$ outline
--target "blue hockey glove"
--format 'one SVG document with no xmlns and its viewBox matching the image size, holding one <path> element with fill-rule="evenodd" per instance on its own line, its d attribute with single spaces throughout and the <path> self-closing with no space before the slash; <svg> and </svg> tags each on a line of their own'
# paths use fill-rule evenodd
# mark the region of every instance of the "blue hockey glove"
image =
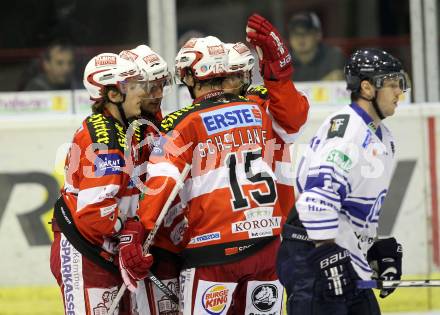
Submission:
<svg viewBox="0 0 440 315">
<path fill-rule="evenodd" d="M 373 274 L 373 278 L 383 280 L 400 280 L 402 273 L 402 248 L 401 244 L 397 243 L 396 239 L 394 237 L 386 239 L 381 239 L 376 241 L 369 250 L 367 254 L 367 259 L 374 272 Z M 389 288 L 380 290 L 380 297 L 384 298 L 393 292 L 396 288 Z"/>
<path fill-rule="evenodd" d="M 324 295 L 331 299 L 343 297 L 353 294 L 355 289 L 355 283 L 354 279 L 358 279 L 358 277 L 352 266 L 349 251 L 341 247 L 334 243 L 329 244 L 324 244 L 313 249 L 309 254 L 307 258 L 309 262 L 315 269 L 318 274 L 317 280 Z"/>
</svg>

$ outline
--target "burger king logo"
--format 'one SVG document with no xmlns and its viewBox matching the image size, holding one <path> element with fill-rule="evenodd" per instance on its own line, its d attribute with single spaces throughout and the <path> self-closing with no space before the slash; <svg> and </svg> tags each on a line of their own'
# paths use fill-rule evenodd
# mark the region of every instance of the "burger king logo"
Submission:
<svg viewBox="0 0 440 315">
<path fill-rule="evenodd" d="M 227 306 L 229 289 L 222 285 L 215 284 L 211 286 L 206 289 L 202 296 L 202 304 L 204 309 L 211 315 L 220 315 Z"/>
</svg>

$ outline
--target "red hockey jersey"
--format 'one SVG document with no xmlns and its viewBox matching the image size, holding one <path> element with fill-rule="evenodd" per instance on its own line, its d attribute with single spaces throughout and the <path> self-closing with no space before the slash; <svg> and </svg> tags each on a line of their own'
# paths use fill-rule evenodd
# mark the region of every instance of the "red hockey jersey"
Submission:
<svg viewBox="0 0 440 315">
<path fill-rule="evenodd" d="M 265 86 L 259 86 L 249 89 L 246 96 L 247 98 L 256 102 L 265 108 L 270 118 L 272 119 L 275 132 L 276 146 L 273 158 L 274 164 L 274 168 L 277 180 L 276 184 L 283 215 L 287 216 L 293 206 L 295 201 L 294 188 L 294 176 L 290 150 L 292 145 L 300 134 L 301 128 L 305 123 L 308 116 L 309 104 L 306 96 L 296 90 L 294 84 L 290 81 L 273 81 L 265 80 Z"/>
<path fill-rule="evenodd" d="M 156 146 L 150 159 L 147 186 L 149 190 L 140 204 L 139 215 L 147 229 L 151 229 L 177 178 L 186 163 L 192 164 L 192 173 L 180 195 L 187 206 L 188 223 L 190 227 L 188 249 L 218 244 L 226 244 L 229 248 L 223 246 L 224 254 L 228 255 L 234 251 L 233 243 L 279 235 L 284 217 L 279 203 L 275 181 L 273 157 L 276 147 L 275 128 L 265 109 L 258 102 L 221 94 L 189 106 L 166 117 L 162 123 L 164 130 L 169 132 Z M 289 126 L 280 137 L 289 138 Z"/>
<path fill-rule="evenodd" d="M 134 151 L 135 145 L 127 146 L 126 129 L 107 112 L 103 114 L 94 114 L 86 118 L 75 134 L 65 163 L 65 182 L 61 194 L 70 211 L 79 232 L 92 243 L 100 246 L 109 253 L 114 253 L 116 243 L 112 238 L 121 228 L 126 218 L 136 215 L 139 194 L 131 179 L 134 161 L 137 155 Z M 130 141 L 136 142 L 136 135 Z"/>
</svg>

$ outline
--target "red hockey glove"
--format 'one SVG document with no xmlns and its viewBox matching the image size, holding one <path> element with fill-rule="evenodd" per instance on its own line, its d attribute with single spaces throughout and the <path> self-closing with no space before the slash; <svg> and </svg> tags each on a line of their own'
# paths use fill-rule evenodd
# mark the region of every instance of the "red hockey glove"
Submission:
<svg viewBox="0 0 440 315">
<path fill-rule="evenodd" d="M 141 222 L 133 220 L 127 220 L 124 225 L 119 237 L 119 266 L 123 280 L 129 290 L 134 292 L 137 287 L 136 282 L 145 278 L 148 274 L 148 272 L 153 262 L 153 256 L 149 254 L 144 255 L 142 251 L 142 245 L 147 235 L 146 231 Z"/>
<path fill-rule="evenodd" d="M 284 41 L 281 37 L 278 31 L 269 21 L 257 14 L 253 14 L 248 20 L 246 29 L 247 37 L 247 41 L 251 43 L 255 48 L 259 56 L 260 62 L 260 72 L 263 78 L 267 80 L 290 80 L 293 72 L 292 58 Z"/>
</svg>

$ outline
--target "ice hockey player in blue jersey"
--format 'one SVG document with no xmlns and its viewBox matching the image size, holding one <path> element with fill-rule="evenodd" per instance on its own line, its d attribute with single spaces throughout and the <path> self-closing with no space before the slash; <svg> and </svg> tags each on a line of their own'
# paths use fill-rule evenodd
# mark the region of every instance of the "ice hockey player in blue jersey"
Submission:
<svg viewBox="0 0 440 315">
<path fill-rule="evenodd" d="M 378 239 L 376 234 L 381 207 L 387 194 L 394 164 L 395 146 L 390 130 L 384 125 L 383 120 L 394 114 L 399 98 L 407 90 L 407 81 L 400 62 L 388 53 L 378 49 L 362 49 L 353 53 L 348 60 L 344 69 L 348 88 L 351 92 L 351 103 L 327 118 L 316 133 L 298 164 L 296 183 L 299 196 L 283 229 L 283 241 L 278 254 L 277 270 L 281 283 L 285 286 L 288 296 L 287 306 L 288 314 L 317 315 L 380 314 L 380 309 L 372 290 L 360 290 L 355 287 L 355 280 L 376 278 L 387 280 L 398 280 L 401 276 L 402 247 L 394 238 Z M 383 289 L 380 293 L 381 298 L 389 295 L 393 290 Z"/>
</svg>

